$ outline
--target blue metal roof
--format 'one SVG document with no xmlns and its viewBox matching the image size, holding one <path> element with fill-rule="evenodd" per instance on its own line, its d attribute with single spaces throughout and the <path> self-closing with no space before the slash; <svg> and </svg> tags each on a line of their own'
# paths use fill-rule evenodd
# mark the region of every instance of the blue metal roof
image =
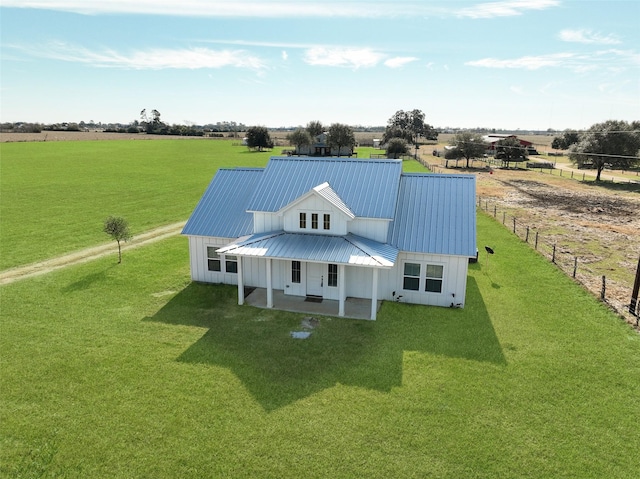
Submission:
<svg viewBox="0 0 640 479">
<path fill-rule="evenodd" d="M 395 219 L 390 225 L 388 239 L 388 243 L 402 251 L 465 256 L 472 257 L 476 255 L 476 219 L 475 196 L 475 176 L 469 175 L 403 174 L 400 183 L 400 191 Z"/>
<path fill-rule="evenodd" d="M 402 170 L 402 160 L 373 160 L 342 158 L 272 157 L 267 166 L 247 207 L 249 211 L 277 212 L 293 201 L 321 183 L 328 182 L 335 192 L 357 217 L 390 219 L 394 216 L 398 194 L 399 180 Z"/>
<path fill-rule="evenodd" d="M 253 214 L 247 212 L 247 204 L 264 170 L 260 168 L 238 168 L 234 169 L 219 169 L 183 229 L 182 234 L 188 235 L 233 238 L 253 233 Z"/>
<path fill-rule="evenodd" d="M 252 235 L 238 240 L 217 250 L 220 253 L 232 255 L 318 262 L 352 265 L 368 267 L 392 268 L 399 252 L 396 248 L 351 234 L 344 236 L 336 236 L 312 234 L 287 233 L 280 231 L 272 233 Z"/>
</svg>

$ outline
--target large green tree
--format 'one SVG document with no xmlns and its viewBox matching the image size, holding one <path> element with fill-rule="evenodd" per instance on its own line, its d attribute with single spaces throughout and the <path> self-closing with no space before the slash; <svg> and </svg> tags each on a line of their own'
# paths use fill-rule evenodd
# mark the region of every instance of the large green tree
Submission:
<svg viewBox="0 0 640 479">
<path fill-rule="evenodd" d="M 387 158 L 397 159 L 399 156 L 407 154 L 409 150 L 408 144 L 406 140 L 402 138 L 393 138 L 387 143 L 386 152 Z"/>
<path fill-rule="evenodd" d="M 296 148 L 296 152 L 299 154 L 301 147 L 311 145 L 313 140 L 311 136 L 307 130 L 302 128 L 298 128 L 287 136 L 287 138 L 291 145 L 294 145 Z"/>
<path fill-rule="evenodd" d="M 314 139 L 325 131 L 325 127 L 323 125 L 320 121 L 312 121 L 307 124 L 306 128 L 307 132 L 311 135 L 312 139 Z"/>
<path fill-rule="evenodd" d="M 383 136 L 383 143 L 387 143 L 393 137 L 403 138 L 412 143 L 417 145 L 419 137 L 431 140 L 437 139 L 438 133 L 433 127 L 425 122 L 425 115 L 421 110 L 415 109 L 408 112 L 401 110 L 397 111 L 389 120 Z"/>
<path fill-rule="evenodd" d="M 257 149 L 262 152 L 264 148 L 268 149 L 273 148 L 274 144 L 271 138 L 267 128 L 263 126 L 255 126 L 249 128 L 246 133 L 247 143 L 247 147 Z"/>
<path fill-rule="evenodd" d="M 527 160 L 526 148 L 522 146 L 517 138 L 513 137 L 509 137 L 498 141 L 496 144 L 496 152 L 495 156 L 497 159 L 501 159 L 508 169 L 510 162 L 519 162 Z"/>
<path fill-rule="evenodd" d="M 560 136 L 554 138 L 551 145 L 552 149 L 557 149 L 566 150 L 572 145 L 578 142 L 580 138 L 577 131 L 568 129 L 563 132 Z"/>
<path fill-rule="evenodd" d="M 458 158 L 466 158 L 466 167 L 469 168 L 469 162 L 471 158 L 480 158 L 486 153 L 487 146 L 480 134 L 472 132 L 464 131 L 454 135 L 450 141 L 450 145 L 455 147 L 455 149 L 458 153 Z"/>
<path fill-rule="evenodd" d="M 625 121 L 611 120 L 595 124 L 580 134 L 580 141 L 571 146 L 569 156 L 570 160 L 579 167 L 591 165 L 597 170 L 596 181 L 600 181 L 602 171 L 607 165 L 613 168 L 626 169 L 632 166 L 639 164 L 638 155 L 640 148 L 640 122 L 636 121 L 629 123 Z"/>
<path fill-rule="evenodd" d="M 166 126 L 161 120 L 161 115 L 159 111 L 154 108 L 149 114 L 145 108 L 140 112 L 141 122 L 145 129 L 148 134 L 157 133 L 162 133 Z"/>
<path fill-rule="evenodd" d="M 351 153 L 356 142 L 353 129 L 347 125 L 339 123 L 334 123 L 329 128 L 327 138 L 327 143 L 332 149 L 337 148 L 337 156 L 341 156 L 343 148 L 344 148 Z"/>
</svg>

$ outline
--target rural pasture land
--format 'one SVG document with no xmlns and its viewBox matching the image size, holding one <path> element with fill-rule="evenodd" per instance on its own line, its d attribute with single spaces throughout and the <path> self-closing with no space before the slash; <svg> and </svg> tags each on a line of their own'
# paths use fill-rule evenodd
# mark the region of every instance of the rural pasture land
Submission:
<svg viewBox="0 0 640 479">
<path fill-rule="evenodd" d="M 120 266 L 113 256 L 1 287 L 2 298 L 0 348 L 2 387 L 0 391 L 0 477 L 130 478 L 139 477 L 387 478 L 392 477 L 476 478 L 631 478 L 640 476 L 640 407 L 640 336 L 493 219 L 479 215 L 479 244 L 490 242 L 499 253 L 470 267 L 467 307 L 462 310 L 384 302 L 376 322 L 324 318 L 308 340 L 293 340 L 288 333 L 298 328 L 304 315 L 237 306 L 235 287 L 190 283 L 186 239 L 174 238 L 128 252 Z M 558 302 L 541 301 L 552 284 Z"/>
<path fill-rule="evenodd" d="M 219 167 L 250 166 L 265 166 L 271 152 L 253 153 L 242 147 L 233 147 L 231 141 L 215 141 L 158 140 L 154 141 L 79 141 L 0 143 L 0 156 L 2 160 L 2 173 L 0 180 L 2 230 L 0 236 L 0 270 L 41 260 L 108 241 L 108 237 L 102 231 L 102 223 L 108 215 L 123 216 L 128 220 L 134 235 L 155 227 L 185 220 L 192 211 L 204 190 Z"/>
<path fill-rule="evenodd" d="M 190 283 L 186 238 L 176 237 L 126 252 L 119 266 L 115 247 L 111 256 L 0 287 L 0 477 L 128 478 L 133 477 L 299 477 L 570 478 L 640 478 L 640 407 L 640 335 L 489 215 L 478 213 L 478 245 L 490 244 L 497 253 L 470 266 L 466 309 L 449 309 L 385 302 L 375 322 L 325 318 L 307 341 L 290 338 L 305 315 L 238 306 L 235 287 Z M 272 152 L 251 153 L 226 141 L 157 140 L 2 144 L 0 251 L 4 269 L 109 241 L 101 230 L 103 218 L 111 214 L 126 216 L 135 233 L 186 219 L 219 166 L 263 166 Z M 407 169 L 421 169 L 416 162 L 405 162 Z"/>
</svg>

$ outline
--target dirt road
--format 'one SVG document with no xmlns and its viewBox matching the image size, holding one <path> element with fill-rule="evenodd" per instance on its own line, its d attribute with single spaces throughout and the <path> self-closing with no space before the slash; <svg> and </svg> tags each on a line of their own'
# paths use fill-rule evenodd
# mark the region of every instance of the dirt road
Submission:
<svg viewBox="0 0 640 479">
<path fill-rule="evenodd" d="M 87 262 L 109 255 L 117 255 L 117 247 L 114 241 L 109 243 L 85 249 L 40 262 L 14 268 L 0 272 L 0 285 L 8 284 L 19 280 L 41 275 L 66 267 Z M 123 244 L 122 249 L 124 251 L 147 245 L 179 234 L 184 226 L 186 222 L 179 222 L 154 229 L 146 232 L 134 237 L 130 242 Z"/>
</svg>

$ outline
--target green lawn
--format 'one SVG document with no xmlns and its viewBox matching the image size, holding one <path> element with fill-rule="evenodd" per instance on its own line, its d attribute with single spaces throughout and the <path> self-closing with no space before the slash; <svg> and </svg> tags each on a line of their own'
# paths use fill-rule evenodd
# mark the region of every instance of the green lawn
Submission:
<svg viewBox="0 0 640 479">
<path fill-rule="evenodd" d="M 102 231 L 103 220 L 109 215 L 124 216 L 129 222 L 134 234 L 159 226 L 187 219 L 218 167 L 249 166 L 264 166 L 271 152 L 253 153 L 242 147 L 234 147 L 231 141 L 142 140 L 136 141 L 102 141 L 7 143 L 0 144 L 2 162 L 0 216 L 2 220 L 0 239 L 0 269 L 44 259 L 107 241 L 108 237 Z"/>
<path fill-rule="evenodd" d="M 290 339 L 303 315 L 237 306 L 235 287 L 195 284 L 189 282 L 187 240 L 176 238 L 126 253 L 120 266 L 115 256 L 1 287 L 0 477 L 130 478 L 221 477 L 301 478 L 402 477 L 465 478 L 640 478 L 640 407 L 640 337 L 588 294 L 493 220 L 480 214 L 478 225 L 479 245 L 491 245 L 497 254 L 471 267 L 465 310 L 384 303 L 376 322 L 324 318 L 308 341 Z"/>
<path fill-rule="evenodd" d="M 128 220 L 134 235 L 158 226 L 186 220 L 219 167 L 264 167 L 270 156 L 279 154 L 281 149 L 263 152 L 254 152 L 225 140 L 138 140 L 124 141 L 41 142 L 0 143 L 2 166 L 0 178 L 0 270 L 50 258 L 62 254 L 109 241 L 102 229 L 104 219 L 110 215 L 123 216 Z M 408 171 L 426 171 L 416 162 L 405 162 Z M 369 149 L 364 148 L 358 155 L 369 158 Z"/>
</svg>

